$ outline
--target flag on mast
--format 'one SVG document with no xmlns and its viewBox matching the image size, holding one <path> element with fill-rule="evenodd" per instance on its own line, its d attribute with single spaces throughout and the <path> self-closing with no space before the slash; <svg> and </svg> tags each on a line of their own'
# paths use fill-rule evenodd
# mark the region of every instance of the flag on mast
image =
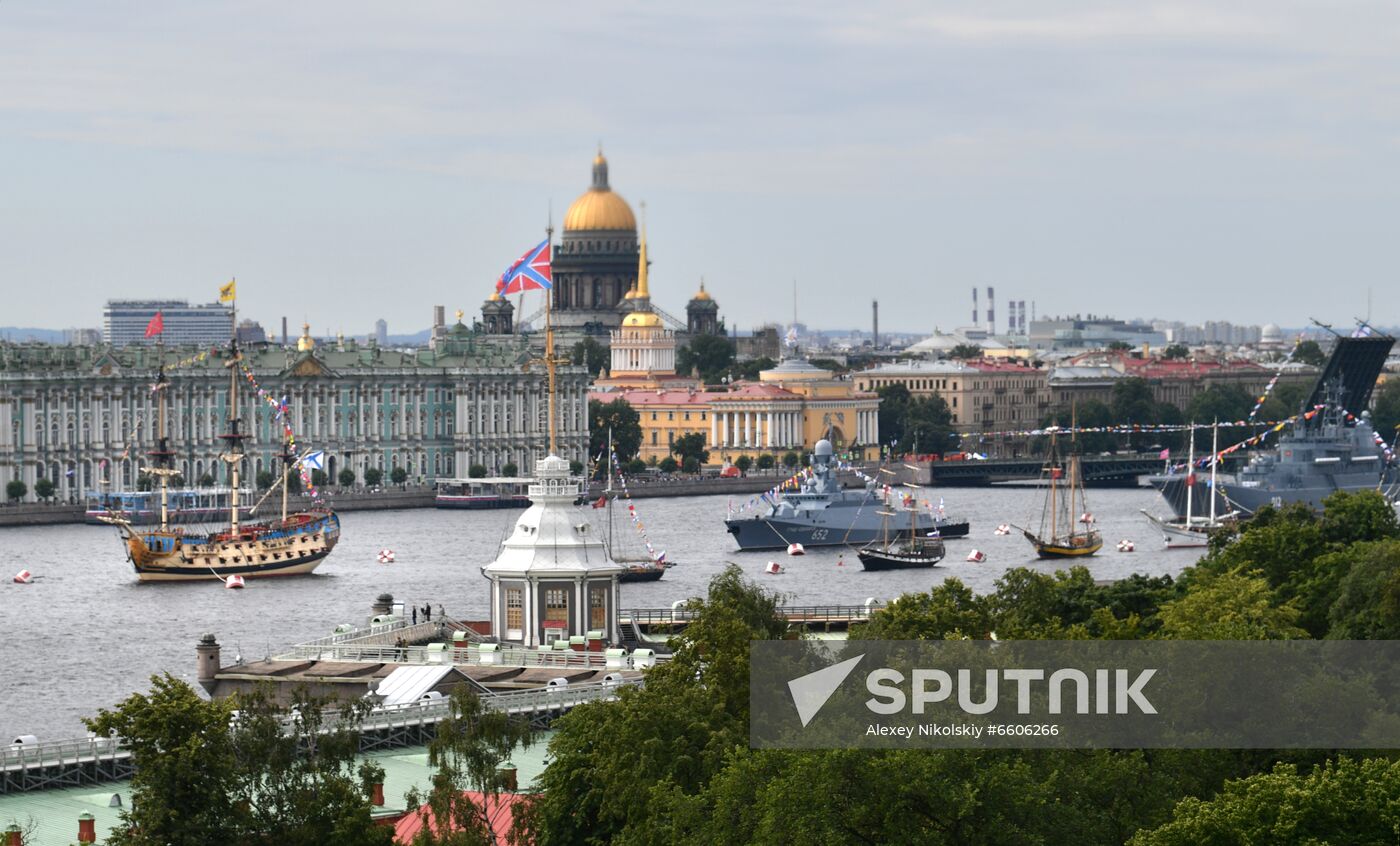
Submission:
<svg viewBox="0 0 1400 846">
<path fill-rule="evenodd" d="M 231 279 L 227 284 L 220 286 L 219 293 L 219 302 L 230 302 L 236 300 L 236 289 L 235 280 Z"/>
<path fill-rule="evenodd" d="M 145 338 L 150 338 L 159 334 L 163 334 L 163 313 L 158 310 L 149 322 L 145 330 Z"/>
<path fill-rule="evenodd" d="M 501 275 L 496 285 L 497 292 L 503 295 L 519 293 L 529 290 L 548 290 L 552 288 L 552 257 L 550 240 L 546 239 L 528 251 L 518 259 Z"/>
</svg>

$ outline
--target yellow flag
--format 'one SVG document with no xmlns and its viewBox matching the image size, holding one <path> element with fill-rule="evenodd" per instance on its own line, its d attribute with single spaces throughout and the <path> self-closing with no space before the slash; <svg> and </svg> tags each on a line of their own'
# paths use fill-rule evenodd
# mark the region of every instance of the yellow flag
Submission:
<svg viewBox="0 0 1400 846">
<path fill-rule="evenodd" d="M 235 301 L 236 296 L 236 291 L 235 280 L 230 280 L 230 282 L 220 287 L 219 292 L 219 302 L 225 302 Z"/>
</svg>

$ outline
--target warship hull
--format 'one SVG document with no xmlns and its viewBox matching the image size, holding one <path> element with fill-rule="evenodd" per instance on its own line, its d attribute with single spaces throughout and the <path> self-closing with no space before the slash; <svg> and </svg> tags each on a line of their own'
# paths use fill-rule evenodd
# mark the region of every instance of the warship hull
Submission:
<svg viewBox="0 0 1400 846">
<path fill-rule="evenodd" d="M 846 509 L 827 509 L 809 518 L 792 519 L 769 517 L 758 517 L 726 520 L 726 528 L 733 535 L 741 550 L 785 549 L 792 543 L 799 543 L 806 547 L 837 546 L 861 546 L 882 540 L 881 524 L 877 518 L 863 519 L 852 516 L 845 520 L 838 519 L 839 512 Z M 918 529 L 926 535 L 936 531 L 941 539 L 966 537 L 970 531 L 968 522 L 951 520 L 936 521 L 924 519 Z M 902 534 L 906 536 L 910 533 L 906 529 Z"/>
</svg>

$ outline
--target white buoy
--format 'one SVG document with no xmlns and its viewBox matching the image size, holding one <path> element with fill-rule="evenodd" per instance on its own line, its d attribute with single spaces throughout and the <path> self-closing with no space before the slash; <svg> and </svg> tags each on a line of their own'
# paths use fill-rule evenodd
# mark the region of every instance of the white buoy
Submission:
<svg viewBox="0 0 1400 846">
<path fill-rule="evenodd" d="M 769 561 L 766 566 L 764 571 L 768 574 L 779 574 L 783 572 L 782 566 L 777 561 Z"/>
<path fill-rule="evenodd" d="M 968 555 L 966 559 L 967 562 L 976 563 L 982 563 L 986 561 L 986 556 L 981 550 L 973 549 Z"/>
<path fill-rule="evenodd" d="M 18 584 L 28 584 L 32 582 L 33 576 L 31 572 L 26 569 L 22 570 L 14 576 L 13 581 Z"/>
<path fill-rule="evenodd" d="M 1090 513 L 1086 512 L 1080 516 L 1080 523 L 1091 524 L 1095 522 L 1095 517 Z"/>
<path fill-rule="evenodd" d="M 791 556 L 800 556 L 805 554 L 805 549 L 802 544 L 794 542 L 789 545 L 786 553 Z"/>
<path fill-rule="evenodd" d="M 1116 545 L 1119 552 L 1135 552 L 1135 545 L 1131 540 L 1123 539 Z"/>
<path fill-rule="evenodd" d="M 394 562 L 395 558 L 395 554 L 393 550 L 386 548 L 380 550 L 377 556 L 378 563 L 385 564 Z"/>
<path fill-rule="evenodd" d="M 229 576 L 225 582 L 225 589 L 241 589 L 245 587 L 244 578 L 240 575 L 234 574 Z"/>
<path fill-rule="evenodd" d="M 1000 524 L 994 531 L 994 535 L 1002 536 L 1010 534 L 1011 530 L 1009 524 Z"/>
</svg>

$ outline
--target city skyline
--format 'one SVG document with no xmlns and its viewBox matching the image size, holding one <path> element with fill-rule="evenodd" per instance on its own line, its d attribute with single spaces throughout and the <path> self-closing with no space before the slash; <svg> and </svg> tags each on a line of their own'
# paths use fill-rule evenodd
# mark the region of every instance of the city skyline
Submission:
<svg viewBox="0 0 1400 846">
<path fill-rule="evenodd" d="M 905 6 L 654 9 L 620 3 L 590 10 L 562 7 L 538 19 L 509 10 L 420 5 L 410 17 L 364 4 L 194 7 L 166 2 L 85 5 L 80 27 L 70 9 L 5 6 L 0 16 L 0 111 L 11 130 L 2 141 L 9 203 L 0 212 L 8 325 L 50 327 L 96 325 L 107 297 L 204 299 L 229 276 L 240 277 L 240 313 L 273 325 L 282 316 L 363 335 L 380 316 L 392 326 L 421 328 L 432 304 L 475 314 L 497 274 L 588 186 L 588 163 L 601 139 L 618 193 L 646 213 L 656 302 L 677 312 L 704 277 L 730 327 L 790 320 L 792 279 L 800 283 L 799 320 L 814 326 L 846 326 L 878 296 L 884 332 L 925 332 L 967 324 L 969 287 L 994 285 L 1002 298 L 1038 302 L 1040 314 L 1088 313 L 1303 326 L 1311 316 L 1343 326 L 1368 309 L 1377 324 L 1400 324 L 1400 309 L 1384 295 L 1392 266 L 1386 226 L 1400 193 L 1393 157 L 1399 108 L 1385 91 L 1397 68 L 1386 39 L 1400 11 L 1357 3 L 1323 9 L 1255 4 L 1229 10 L 1179 1 L 1131 11 L 1096 3 L 924 9 Z"/>
</svg>

